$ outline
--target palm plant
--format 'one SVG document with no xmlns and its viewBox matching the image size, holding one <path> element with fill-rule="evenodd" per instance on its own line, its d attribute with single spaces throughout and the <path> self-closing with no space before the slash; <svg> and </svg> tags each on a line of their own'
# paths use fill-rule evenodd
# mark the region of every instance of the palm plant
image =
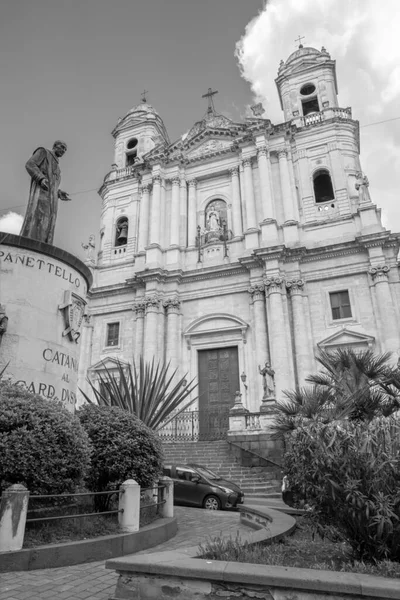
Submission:
<svg viewBox="0 0 400 600">
<path fill-rule="evenodd" d="M 186 377 L 177 380 L 176 375 L 177 370 L 171 372 L 169 364 L 160 362 L 155 364 L 154 358 L 151 363 L 145 363 L 142 357 L 140 357 L 139 366 L 122 363 L 117 360 L 117 374 L 104 367 L 104 373 L 100 375 L 100 390 L 98 390 L 92 382 L 88 380 L 97 404 L 101 406 L 116 406 L 134 414 L 151 429 L 156 430 L 170 422 L 173 418 L 194 403 L 197 397 L 190 400 L 187 404 L 183 405 L 184 401 L 188 398 L 197 385 L 193 380 L 186 384 Z M 85 399 L 90 403 L 95 403 L 80 389 Z"/>
<path fill-rule="evenodd" d="M 317 359 L 324 370 L 308 376 L 306 380 L 313 386 L 284 392 L 286 399 L 277 403 L 274 420 L 271 429 L 275 438 L 281 438 L 286 433 L 294 430 L 301 424 L 316 421 L 323 423 L 346 419 L 369 422 L 376 416 L 387 416 L 400 409 L 400 369 L 389 366 L 390 353 L 376 355 L 370 350 L 358 352 L 352 349 L 339 349 L 333 352 L 321 352 Z"/>
</svg>

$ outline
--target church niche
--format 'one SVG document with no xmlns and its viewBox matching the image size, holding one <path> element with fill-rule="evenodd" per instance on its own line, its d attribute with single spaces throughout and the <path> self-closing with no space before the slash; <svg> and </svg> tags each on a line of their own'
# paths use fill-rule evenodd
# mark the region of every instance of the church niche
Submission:
<svg viewBox="0 0 400 600">
<path fill-rule="evenodd" d="M 227 227 L 227 206 L 225 201 L 218 199 L 210 201 L 205 209 L 204 225 L 202 233 L 203 243 L 210 243 L 220 241 L 226 241 L 229 237 L 229 233 Z"/>
<path fill-rule="evenodd" d="M 128 230 L 129 226 L 127 217 L 121 217 L 117 222 L 116 227 L 115 242 L 115 246 L 122 246 L 127 244 L 128 234 Z"/>
</svg>

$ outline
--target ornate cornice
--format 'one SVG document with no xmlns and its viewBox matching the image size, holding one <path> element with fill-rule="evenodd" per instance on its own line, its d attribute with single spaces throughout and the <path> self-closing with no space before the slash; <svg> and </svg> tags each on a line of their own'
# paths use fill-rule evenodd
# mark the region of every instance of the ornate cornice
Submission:
<svg viewBox="0 0 400 600">
<path fill-rule="evenodd" d="M 387 282 L 388 280 L 388 274 L 390 270 L 390 267 L 386 265 L 376 265 L 378 266 L 370 267 L 368 270 L 371 276 L 374 283 Z"/>
<path fill-rule="evenodd" d="M 285 283 L 287 289 L 292 295 L 296 294 L 301 293 L 303 289 L 305 284 L 304 280 L 300 279 L 293 279 L 291 280 L 286 280 Z"/>
<path fill-rule="evenodd" d="M 171 297 L 166 299 L 163 303 L 163 305 L 166 310 L 167 314 L 179 314 L 181 304 L 180 300 L 176 297 Z"/>
</svg>

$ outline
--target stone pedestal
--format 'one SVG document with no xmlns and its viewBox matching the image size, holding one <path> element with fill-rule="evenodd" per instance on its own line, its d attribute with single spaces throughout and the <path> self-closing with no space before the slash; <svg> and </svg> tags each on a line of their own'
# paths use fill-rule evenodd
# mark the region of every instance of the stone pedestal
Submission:
<svg viewBox="0 0 400 600">
<path fill-rule="evenodd" d="M 30 391 L 52 399 L 61 400 L 70 412 L 75 410 L 82 326 L 86 309 L 86 294 L 92 283 L 92 275 L 88 267 L 74 256 L 58 248 L 29 238 L 8 234 L 0 233 L 3 242 L 0 249 L 1 302 L 4 306 L 8 319 L 8 328 L 2 339 L 0 350 L 0 368 L 8 363 L 6 376 L 26 387 Z"/>
</svg>

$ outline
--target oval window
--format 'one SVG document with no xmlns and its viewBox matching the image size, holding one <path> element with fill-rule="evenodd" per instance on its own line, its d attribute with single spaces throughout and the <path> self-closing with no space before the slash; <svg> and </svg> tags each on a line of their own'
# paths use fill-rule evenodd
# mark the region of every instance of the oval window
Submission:
<svg viewBox="0 0 400 600">
<path fill-rule="evenodd" d="M 129 140 L 127 144 L 127 149 L 129 150 L 133 149 L 137 146 L 138 142 L 138 140 L 137 138 L 133 138 Z"/>
<path fill-rule="evenodd" d="M 300 91 L 301 95 L 309 95 L 316 91 L 314 90 L 316 89 L 314 84 L 309 83 L 304 85 L 303 85 Z"/>
</svg>

